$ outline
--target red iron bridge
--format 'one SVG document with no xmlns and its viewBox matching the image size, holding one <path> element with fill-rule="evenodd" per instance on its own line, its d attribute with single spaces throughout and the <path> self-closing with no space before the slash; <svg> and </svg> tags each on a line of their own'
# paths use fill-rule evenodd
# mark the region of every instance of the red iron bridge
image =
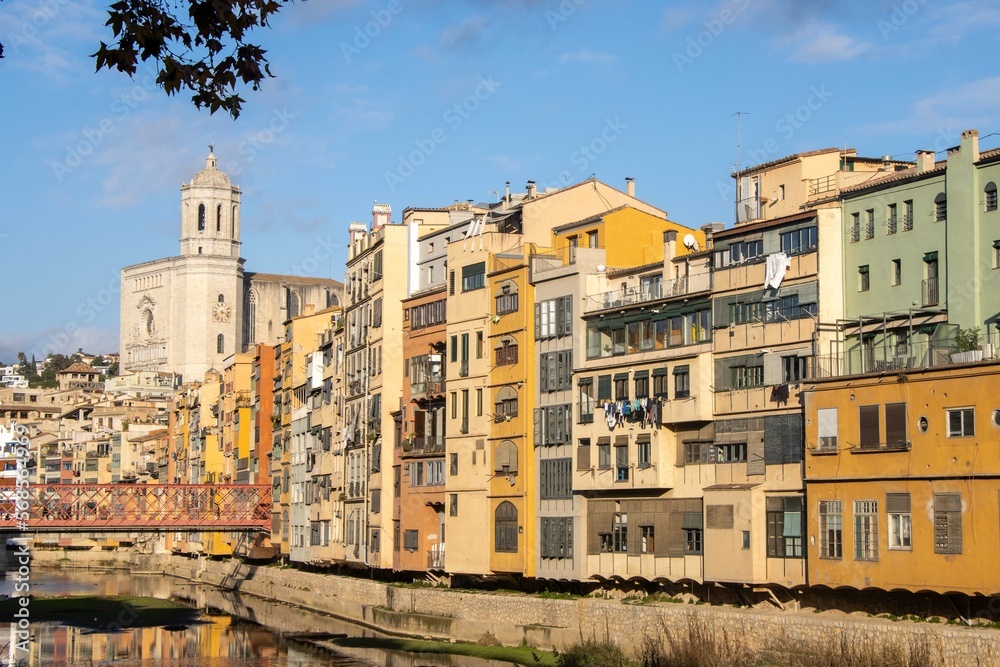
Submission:
<svg viewBox="0 0 1000 667">
<path fill-rule="evenodd" d="M 16 490 L 12 487 L 0 487 L 0 533 L 50 531 L 160 531 L 204 529 L 225 531 L 240 530 L 270 530 L 272 490 L 270 485 L 231 485 L 209 484 L 175 485 L 135 484 L 39 484 Z M 26 494 L 28 505 L 28 521 L 17 515 L 18 494 Z"/>
</svg>

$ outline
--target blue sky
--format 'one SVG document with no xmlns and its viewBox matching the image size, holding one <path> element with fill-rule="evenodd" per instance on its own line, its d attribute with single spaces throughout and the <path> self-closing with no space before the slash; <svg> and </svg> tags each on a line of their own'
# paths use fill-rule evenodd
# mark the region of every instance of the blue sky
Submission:
<svg viewBox="0 0 1000 667">
<path fill-rule="evenodd" d="M 732 219 L 730 174 L 736 160 L 736 111 L 743 111 L 741 161 L 752 164 L 823 146 L 850 146 L 869 156 L 911 157 L 915 149 L 941 150 L 958 143 L 960 131 L 1000 132 L 1000 75 L 995 71 L 1000 7 L 987 0 L 909 0 L 811 3 L 792 0 L 657 3 L 634 0 L 473 0 L 312 0 L 286 7 L 269 30 L 258 33 L 275 75 L 259 93 L 248 91 L 240 119 L 195 110 L 186 96 L 168 98 L 152 85 L 152 67 L 143 65 L 135 79 L 107 71 L 96 75 L 90 53 L 108 39 L 105 4 L 86 0 L 6 0 L 0 4 L 0 37 L 8 56 L 0 62 L 3 133 L 0 167 L 0 248 L 5 262 L 5 317 L 0 320 L 0 361 L 10 362 L 19 350 L 41 355 L 48 351 L 116 351 L 120 267 L 179 253 L 179 186 L 203 166 L 208 144 L 214 143 L 221 166 L 243 190 L 243 253 L 249 270 L 342 278 L 347 224 L 369 220 L 373 200 L 392 204 L 395 221 L 406 206 L 441 206 L 457 200 L 493 201 L 508 179 L 516 192 L 531 178 L 541 187 L 596 177 L 618 187 L 634 176 L 639 196 L 669 212 L 671 219 L 693 226 Z M 987 137 L 983 147 L 999 146 L 998 137 Z"/>
</svg>

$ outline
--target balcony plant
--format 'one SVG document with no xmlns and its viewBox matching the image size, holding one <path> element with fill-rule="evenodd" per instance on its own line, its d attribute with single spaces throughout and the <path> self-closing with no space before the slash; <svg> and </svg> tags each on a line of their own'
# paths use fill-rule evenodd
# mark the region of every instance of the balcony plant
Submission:
<svg viewBox="0 0 1000 667">
<path fill-rule="evenodd" d="M 952 363 L 966 363 L 982 361 L 983 357 L 982 343 L 983 343 L 981 331 L 979 327 L 965 329 L 959 328 L 955 336 L 956 352 L 951 355 Z"/>
</svg>

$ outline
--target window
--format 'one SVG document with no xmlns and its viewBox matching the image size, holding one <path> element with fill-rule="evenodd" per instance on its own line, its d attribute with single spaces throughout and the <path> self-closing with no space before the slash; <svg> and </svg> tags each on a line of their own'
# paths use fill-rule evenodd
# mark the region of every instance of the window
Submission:
<svg viewBox="0 0 1000 667">
<path fill-rule="evenodd" d="M 476 391 L 477 416 L 483 416 L 483 392 L 482 388 L 477 388 Z M 513 406 L 516 412 L 516 398 Z"/>
<path fill-rule="evenodd" d="M 907 404 L 903 402 L 901 403 L 891 403 L 885 405 L 885 429 L 886 437 L 885 444 L 887 449 L 904 449 L 908 447 L 907 430 L 906 422 L 907 414 Z"/>
<path fill-rule="evenodd" d="M 535 339 L 541 339 L 572 334 L 572 298 L 568 296 L 555 299 L 543 301 L 535 304 Z"/>
<path fill-rule="evenodd" d="M 545 459 L 541 460 L 540 481 L 540 492 L 542 500 L 555 499 L 564 499 L 572 497 L 572 458 L 561 458 L 559 459 Z"/>
<path fill-rule="evenodd" d="M 612 531 L 612 551 L 617 552 L 627 552 L 627 520 L 628 518 L 626 513 L 615 513 L 613 518 Z"/>
<path fill-rule="evenodd" d="M 685 555 L 698 555 L 702 554 L 703 548 L 703 518 L 701 512 L 685 512 L 683 516 L 682 530 L 684 531 L 685 543 Z"/>
<path fill-rule="evenodd" d="M 609 437 L 602 437 L 598 439 L 598 465 L 599 469 L 611 469 L 611 446 Z"/>
<path fill-rule="evenodd" d="M 485 262 L 480 262 L 462 267 L 462 292 L 466 292 L 476 290 L 485 287 Z"/>
<path fill-rule="evenodd" d="M 783 383 L 796 383 L 805 379 L 808 374 L 808 364 L 809 358 L 802 356 L 787 356 L 782 357 Z"/>
<path fill-rule="evenodd" d="M 988 182 L 984 189 L 985 201 L 985 211 L 995 211 L 998 207 L 998 200 L 997 187 L 994 182 Z"/>
<path fill-rule="evenodd" d="M 649 375 L 648 371 L 638 371 L 634 374 L 635 394 L 635 398 L 640 399 L 649 398 Z"/>
<path fill-rule="evenodd" d="M 733 389 L 746 389 L 760 387 L 764 386 L 764 372 L 763 365 L 758 366 L 736 366 L 730 369 L 731 375 L 730 387 Z"/>
<path fill-rule="evenodd" d="M 455 282 L 456 284 L 455 275 L 455 271 L 449 271 L 449 282 L 448 295 L 455 295 Z"/>
<path fill-rule="evenodd" d="M 818 451 L 836 451 L 838 448 L 838 413 L 836 408 L 826 408 L 817 410 L 818 432 Z"/>
<path fill-rule="evenodd" d="M 747 457 L 748 449 L 746 443 L 726 443 L 722 444 L 713 445 L 714 462 L 719 463 L 728 463 L 747 462 Z"/>
<path fill-rule="evenodd" d="M 408 551 L 413 552 L 417 550 L 419 545 L 419 538 L 418 540 L 419 531 L 415 530 L 407 530 L 403 532 L 403 548 Z"/>
<path fill-rule="evenodd" d="M 974 436 L 974 408 L 947 409 L 948 437 L 969 437 Z"/>
<path fill-rule="evenodd" d="M 961 520 L 962 506 L 961 493 L 942 493 L 934 495 L 934 553 L 939 554 L 962 554 L 962 524 Z"/>
<path fill-rule="evenodd" d="M 614 396 L 616 401 L 629 400 L 628 379 L 628 372 L 616 374 L 614 377 Z"/>
<path fill-rule="evenodd" d="M 444 485 L 444 459 L 439 459 L 426 462 L 426 484 L 430 486 Z"/>
<path fill-rule="evenodd" d="M 875 227 L 874 220 L 874 209 L 869 209 L 865 211 L 866 224 L 865 225 L 865 238 L 866 240 L 874 238 L 874 231 Z"/>
<path fill-rule="evenodd" d="M 410 487 L 424 486 L 424 466 L 423 462 L 409 462 L 410 478 Z"/>
<path fill-rule="evenodd" d="M 541 518 L 541 558 L 547 558 L 564 559 L 573 557 L 573 518 Z"/>
<path fill-rule="evenodd" d="M 598 393 L 597 398 L 598 402 L 602 402 L 606 400 L 611 400 L 612 396 L 612 375 L 603 375 L 598 377 Z"/>
<path fill-rule="evenodd" d="M 371 513 L 376 514 L 380 513 L 381 501 L 381 489 L 371 489 L 370 504 Z"/>
<path fill-rule="evenodd" d="M 1000 240 L 995 240 L 993 243 L 994 255 L 994 259 L 993 268 L 1000 268 Z"/>
<path fill-rule="evenodd" d="M 651 466 L 651 440 L 649 434 L 639 434 L 636 439 L 637 445 L 637 467 L 641 469 L 648 468 Z"/>
<path fill-rule="evenodd" d="M 590 231 L 592 232 L 587 232 L 588 246 L 590 248 L 598 248 L 598 231 Z"/>
<path fill-rule="evenodd" d="M 513 365 L 517 363 L 518 359 L 518 345 L 515 339 L 509 337 L 505 337 L 500 340 L 495 348 L 495 365 L 500 366 Z"/>
<path fill-rule="evenodd" d="M 898 228 L 897 205 L 894 203 L 887 205 L 887 213 L 886 232 L 888 236 L 896 233 Z"/>
<path fill-rule="evenodd" d="M 476 332 L 476 358 L 479 359 L 483 358 L 484 352 L 484 335 L 482 330 Z"/>
<path fill-rule="evenodd" d="M 518 468 L 518 452 L 517 447 L 511 440 L 505 440 L 497 445 L 494 458 L 494 470 L 496 474 L 505 476 L 512 476 L 517 474 Z"/>
<path fill-rule="evenodd" d="M 860 240 L 860 213 L 851 213 L 851 221 L 850 238 L 851 242 L 856 242 Z"/>
<path fill-rule="evenodd" d="M 888 549 L 893 550 L 911 550 L 911 506 L 909 493 L 888 493 L 886 497 L 886 509 L 888 517 Z"/>
<path fill-rule="evenodd" d="M 869 265 L 863 265 L 858 267 L 858 275 L 859 279 L 858 284 L 858 292 L 864 292 L 869 291 L 870 287 Z"/>
<path fill-rule="evenodd" d="M 571 388 L 572 371 L 573 367 L 572 360 L 572 351 L 566 351 L 541 354 L 539 359 L 540 389 L 544 391 L 553 391 Z"/>
<path fill-rule="evenodd" d="M 629 463 L 628 436 L 617 436 L 615 443 L 615 463 L 616 473 L 615 480 L 619 482 L 629 481 Z"/>
<path fill-rule="evenodd" d="M 453 476 L 458 475 L 458 471 L 459 467 L 458 462 L 458 453 L 449 453 L 449 474 Z"/>
<path fill-rule="evenodd" d="M 518 398 L 516 390 L 512 387 L 506 386 L 500 389 L 497 393 L 495 401 L 495 421 L 499 422 L 518 415 Z"/>
<path fill-rule="evenodd" d="M 222 333 L 217 336 L 217 353 L 222 354 L 225 352 L 224 336 Z"/>
<path fill-rule="evenodd" d="M 817 246 L 817 227 L 808 227 L 806 228 L 785 233 L 780 235 L 781 249 L 785 254 L 790 255 L 814 250 Z"/>
<path fill-rule="evenodd" d="M 458 516 L 458 494 L 453 493 L 449 495 L 449 516 L 456 517 Z"/>
<path fill-rule="evenodd" d="M 690 397 L 690 381 L 689 366 L 685 365 L 676 367 L 673 372 L 675 388 L 674 391 L 675 399 Z"/>
<path fill-rule="evenodd" d="M 654 526 L 650 525 L 640 526 L 640 554 L 651 554 L 655 553 L 655 537 Z"/>
<path fill-rule="evenodd" d="M 653 395 L 658 398 L 668 398 L 669 393 L 668 386 L 668 369 L 665 367 L 661 368 L 653 369 L 652 373 L 653 379 Z"/>
<path fill-rule="evenodd" d="M 838 500 L 836 501 L 819 501 L 819 510 L 820 558 L 841 559 L 843 546 L 842 513 L 843 502 Z"/>
<path fill-rule="evenodd" d="M 591 464 L 591 443 L 590 438 L 581 438 L 578 440 L 577 455 L 577 470 L 590 470 Z"/>
<path fill-rule="evenodd" d="M 766 501 L 767 543 L 767 556 L 773 558 L 803 558 L 803 552 L 802 497 L 770 497 Z"/>
<path fill-rule="evenodd" d="M 934 204 L 934 222 L 942 222 L 946 220 L 947 212 L 946 193 L 940 193 L 935 197 Z"/>
<path fill-rule="evenodd" d="M 503 553 L 516 553 L 518 549 L 518 513 L 516 507 L 509 501 L 501 502 L 495 511 L 495 551 Z"/>
<path fill-rule="evenodd" d="M 854 502 L 854 535 L 855 559 L 875 561 L 879 560 L 878 545 L 878 502 L 874 500 L 859 500 Z"/>
<path fill-rule="evenodd" d="M 206 224 L 206 209 L 204 204 L 199 204 L 198 210 L 197 231 L 204 231 Z"/>
<path fill-rule="evenodd" d="M 748 262 L 763 256 L 763 244 L 762 240 L 757 240 L 753 241 L 734 242 L 730 247 L 730 255 L 731 263 L 735 264 L 743 262 Z"/>
<path fill-rule="evenodd" d="M 496 315 L 504 315 L 518 311 L 518 293 L 516 284 L 509 282 L 501 285 L 495 297 Z"/>
<path fill-rule="evenodd" d="M 583 378 L 578 381 L 579 405 L 579 418 L 578 423 L 585 424 L 594 422 L 594 387 L 592 378 Z"/>
<path fill-rule="evenodd" d="M 881 441 L 880 424 L 880 405 L 859 406 L 859 418 L 860 438 L 859 445 L 861 449 L 879 449 Z"/>
<path fill-rule="evenodd" d="M 901 283 L 901 259 L 893 259 L 891 262 L 891 286 L 899 286 Z"/>
</svg>

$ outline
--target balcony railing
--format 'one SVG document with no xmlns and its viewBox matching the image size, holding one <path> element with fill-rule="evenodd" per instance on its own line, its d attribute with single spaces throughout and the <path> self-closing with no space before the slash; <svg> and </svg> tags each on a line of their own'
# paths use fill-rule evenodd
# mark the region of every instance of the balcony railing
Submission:
<svg viewBox="0 0 1000 667">
<path fill-rule="evenodd" d="M 468 377 L 469 373 L 469 364 L 468 360 L 462 360 L 460 364 L 459 377 Z"/>
<path fill-rule="evenodd" d="M 825 176 L 809 180 L 809 196 L 814 196 L 835 190 L 837 183 L 837 175 L 835 174 Z"/>
<path fill-rule="evenodd" d="M 415 382 L 411 383 L 411 397 L 415 399 L 429 395 L 443 395 L 445 388 L 445 382 L 444 378 L 435 376 L 436 378 L 421 382 Z"/>
<path fill-rule="evenodd" d="M 924 307 L 931 306 L 939 305 L 939 283 L 937 278 L 934 278 L 922 281 L 922 299 Z"/>
<path fill-rule="evenodd" d="M 589 296 L 587 304 L 587 312 L 632 305 L 668 298 L 684 296 L 693 293 L 704 291 L 710 289 L 710 277 L 708 273 L 703 273 L 668 281 L 644 285 L 640 285 Z"/>
<path fill-rule="evenodd" d="M 428 551 L 427 554 L 428 559 L 427 562 L 427 569 L 442 570 L 445 568 L 445 550 L 442 548 Z"/>
<path fill-rule="evenodd" d="M 898 220 L 896 216 L 890 216 L 886 222 L 886 226 L 887 234 L 891 235 L 897 233 L 898 224 Z"/>
<path fill-rule="evenodd" d="M 434 436 L 414 437 L 410 439 L 410 448 L 407 455 L 439 454 L 445 452 L 445 439 L 442 434 L 441 436 Z"/>
<path fill-rule="evenodd" d="M 978 348 L 968 352 L 957 352 L 953 341 L 936 341 L 898 345 L 892 345 L 853 349 L 844 354 L 817 356 L 810 372 L 810 378 L 822 378 L 864 374 L 895 373 L 913 369 L 920 369 L 996 359 L 1000 354 L 1000 336 L 995 335 L 990 337 Z"/>
<path fill-rule="evenodd" d="M 912 213 L 902 215 L 902 232 L 911 231 L 913 228 L 913 217 Z"/>
</svg>

